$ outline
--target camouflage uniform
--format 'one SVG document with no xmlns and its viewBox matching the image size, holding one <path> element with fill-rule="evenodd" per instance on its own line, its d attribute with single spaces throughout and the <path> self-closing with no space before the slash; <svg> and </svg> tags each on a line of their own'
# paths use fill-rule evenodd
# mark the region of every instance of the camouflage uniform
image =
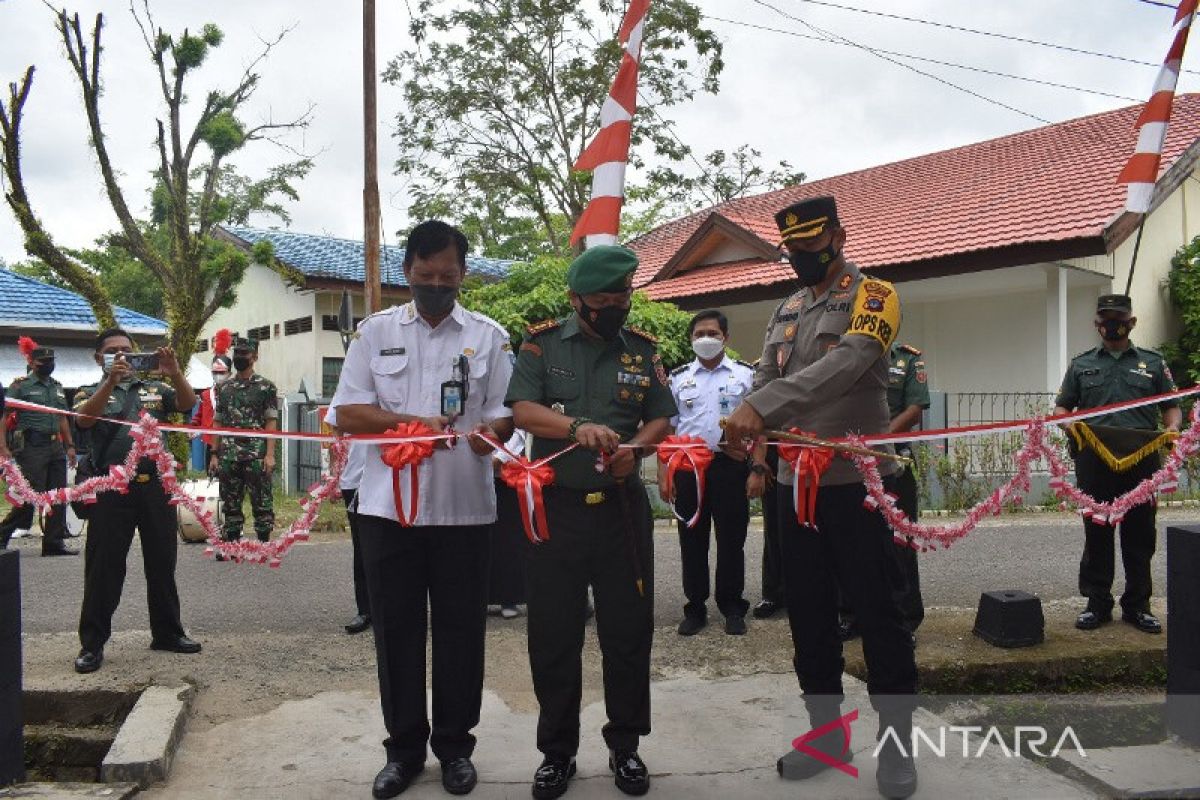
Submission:
<svg viewBox="0 0 1200 800">
<path fill-rule="evenodd" d="M 250 493 L 255 532 L 260 541 L 268 541 L 274 524 L 272 489 L 273 475 L 262 468 L 267 446 L 266 439 L 226 436 L 221 438 L 218 456 L 218 474 L 224 518 L 224 539 L 240 540 L 244 523 L 243 502 L 247 487 Z M 260 375 L 254 374 L 246 378 L 235 375 L 216 388 L 217 398 L 214 419 L 218 426 L 245 429 L 263 429 L 267 421 L 278 419 L 278 399 L 275 385 Z"/>
<path fill-rule="evenodd" d="M 22 444 L 12 449 L 14 458 L 34 490 L 39 492 L 65 487 L 67 483 L 67 454 L 60 436 L 60 418 L 52 414 L 29 411 L 18 412 L 16 432 L 20 433 Z M 31 374 L 15 379 L 8 391 L 9 397 L 63 410 L 68 408 L 63 387 L 56 379 Z M 67 533 L 65 505 L 55 505 L 51 514 L 44 518 L 43 551 L 61 549 Z M 13 506 L 0 525 L 0 549 L 5 548 L 16 529 L 29 529 L 33 525 L 35 509 L 32 505 Z"/>
</svg>

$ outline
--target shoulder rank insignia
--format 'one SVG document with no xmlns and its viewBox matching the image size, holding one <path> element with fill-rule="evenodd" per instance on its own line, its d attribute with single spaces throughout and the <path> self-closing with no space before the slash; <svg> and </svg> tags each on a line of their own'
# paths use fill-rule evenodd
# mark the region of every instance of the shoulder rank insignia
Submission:
<svg viewBox="0 0 1200 800">
<path fill-rule="evenodd" d="M 659 340 L 656 336 L 635 326 L 626 326 L 626 330 L 654 344 L 658 344 Z"/>
<path fill-rule="evenodd" d="M 537 335 L 547 331 L 552 330 L 560 326 L 560 321 L 556 319 L 548 319 L 543 321 L 529 325 L 527 329 L 528 334 L 533 335 Z"/>
<path fill-rule="evenodd" d="M 756 369 L 757 362 L 753 363 L 748 362 L 740 359 L 735 359 L 735 363 L 750 369 Z"/>
<path fill-rule="evenodd" d="M 681 374 L 687 371 L 689 364 L 685 364 L 678 367 L 673 370 L 671 370 L 670 375 L 673 376 Z"/>
<path fill-rule="evenodd" d="M 899 350 L 906 352 L 914 356 L 918 356 L 922 355 L 922 351 L 917 348 L 907 344 L 901 344 L 897 346 Z"/>
</svg>

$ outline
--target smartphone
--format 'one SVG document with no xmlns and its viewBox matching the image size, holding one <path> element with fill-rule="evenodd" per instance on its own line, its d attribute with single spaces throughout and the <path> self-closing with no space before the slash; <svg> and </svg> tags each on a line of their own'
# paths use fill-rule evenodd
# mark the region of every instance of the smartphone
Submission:
<svg viewBox="0 0 1200 800">
<path fill-rule="evenodd" d="M 159 369 L 159 362 L 157 353 L 124 353 L 123 357 L 133 371 L 143 373 L 153 372 Z M 103 356 L 104 366 L 107 370 L 111 368 L 115 360 L 116 354 L 109 354 Z"/>
</svg>

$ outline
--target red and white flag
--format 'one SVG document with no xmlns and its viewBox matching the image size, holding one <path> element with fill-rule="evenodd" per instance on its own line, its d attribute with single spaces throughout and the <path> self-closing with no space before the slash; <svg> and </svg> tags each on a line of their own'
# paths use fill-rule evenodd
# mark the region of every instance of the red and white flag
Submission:
<svg viewBox="0 0 1200 800">
<path fill-rule="evenodd" d="M 1154 187 L 1156 183 L 1178 78 L 1191 25 L 1199 0 L 1180 0 L 1174 22 L 1174 38 L 1154 85 L 1152 96 L 1143 109 L 1135 125 L 1138 135 L 1135 151 L 1121 172 L 1117 182 L 1127 185 L 1126 211 L 1139 214 L 1148 213 Z"/>
<path fill-rule="evenodd" d="M 586 236 L 585 247 L 616 243 L 624 194 L 624 180 L 630 145 L 632 122 L 636 108 L 638 73 L 644 23 L 651 0 L 631 0 L 618 35 L 625 48 L 616 77 L 600 112 L 600 130 L 573 166 L 575 170 L 593 170 L 592 197 L 572 232 L 571 245 Z"/>
</svg>

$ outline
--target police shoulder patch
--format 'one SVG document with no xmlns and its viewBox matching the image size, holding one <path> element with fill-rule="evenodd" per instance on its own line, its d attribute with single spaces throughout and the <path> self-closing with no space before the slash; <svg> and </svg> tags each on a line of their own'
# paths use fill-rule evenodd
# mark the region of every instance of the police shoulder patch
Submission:
<svg viewBox="0 0 1200 800">
<path fill-rule="evenodd" d="M 557 319 L 548 319 L 527 326 L 527 334 L 534 336 L 560 327 L 561 321 Z"/>
<path fill-rule="evenodd" d="M 657 345 L 659 341 L 657 337 L 646 331 L 634 326 L 626 326 L 626 330 L 627 330 L 637 336 Z"/>
<path fill-rule="evenodd" d="M 922 356 L 922 351 L 917 348 L 907 344 L 901 344 L 897 346 L 899 350 L 906 352 L 914 356 Z"/>
<path fill-rule="evenodd" d="M 898 332 L 900 324 L 900 304 L 898 296 L 891 284 L 873 279 L 864 281 L 859 285 L 851 312 L 847 334 L 869 336 L 880 343 L 885 353 L 891 346 Z"/>
</svg>

